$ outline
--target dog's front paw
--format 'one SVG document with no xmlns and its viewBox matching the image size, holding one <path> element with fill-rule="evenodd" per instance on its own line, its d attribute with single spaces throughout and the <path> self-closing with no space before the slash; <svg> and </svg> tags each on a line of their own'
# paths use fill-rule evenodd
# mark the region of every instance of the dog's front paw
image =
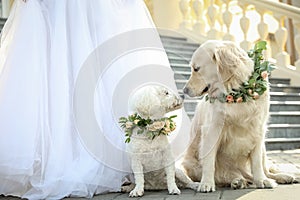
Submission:
<svg viewBox="0 0 300 200">
<path fill-rule="evenodd" d="M 257 188 L 273 188 L 277 186 L 276 182 L 272 179 L 269 179 L 265 178 L 267 179 L 255 180 L 254 182 Z"/>
<path fill-rule="evenodd" d="M 129 185 L 125 185 L 121 187 L 121 192 L 126 193 L 127 193 L 133 190 L 135 186 L 135 184 L 131 184 Z"/>
<path fill-rule="evenodd" d="M 201 181 L 197 190 L 199 192 L 205 193 L 210 192 L 214 192 L 215 190 L 215 184 L 212 182 L 203 182 Z"/>
<path fill-rule="evenodd" d="M 169 194 L 175 195 L 179 195 L 181 192 L 176 185 L 173 186 L 168 188 Z"/>
<path fill-rule="evenodd" d="M 235 178 L 231 183 L 231 188 L 234 189 L 243 189 L 248 187 L 248 183 L 247 180 L 246 180 L 242 178 Z"/>
<path fill-rule="evenodd" d="M 133 190 L 129 193 L 129 197 L 139 197 L 143 196 L 144 192 L 144 189 L 135 187 L 134 190 Z"/>
<path fill-rule="evenodd" d="M 198 182 L 191 182 L 193 183 L 189 183 L 186 187 L 191 189 L 197 191 L 200 185 L 200 183 Z"/>
</svg>

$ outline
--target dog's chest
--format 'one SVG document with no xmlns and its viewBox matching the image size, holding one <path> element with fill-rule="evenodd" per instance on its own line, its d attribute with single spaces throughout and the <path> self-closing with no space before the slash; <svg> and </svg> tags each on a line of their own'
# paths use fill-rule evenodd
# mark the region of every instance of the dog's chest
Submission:
<svg viewBox="0 0 300 200">
<path fill-rule="evenodd" d="M 168 141 L 167 136 L 163 135 L 160 135 L 152 140 L 147 138 L 132 138 L 132 141 L 128 144 L 127 149 L 127 150 L 130 155 L 130 157 L 133 157 L 137 159 L 143 164 L 145 171 L 151 171 L 159 169 L 164 165 L 165 161 L 165 160 L 169 160 L 172 156 L 170 148 L 170 145 Z"/>
</svg>

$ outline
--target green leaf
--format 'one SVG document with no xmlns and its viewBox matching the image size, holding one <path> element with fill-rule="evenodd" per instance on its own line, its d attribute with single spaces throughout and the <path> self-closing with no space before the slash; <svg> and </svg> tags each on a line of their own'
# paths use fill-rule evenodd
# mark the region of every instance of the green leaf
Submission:
<svg viewBox="0 0 300 200">
<path fill-rule="evenodd" d="M 208 95 L 205 96 L 205 101 L 208 101 L 209 99 Z"/>
<path fill-rule="evenodd" d="M 255 52 L 256 51 L 260 51 L 268 49 L 266 48 L 267 44 L 267 42 L 266 41 L 260 41 L 256 43 L 254 47 Z"/>
<path fill-rule="evenodd" d="M 125 143 L 129 143 L 131 140 L 129 136 L 127 139 L 126 137 Z"/>
<path fill-rule="evenodd" d="M 252 85 L 255 83 L 255 78 L 254 80 L 253 78 L 249 80 L 249 84 Z"/>
<path fill-rule="evenodd" d="M 268 67 L 268 72 L 270 72 L 278 68 L 274 65 L 272 64 L 271 63 Z"/>
<path fill-rule="evenodd" d="M 168 118 L 171 119 L 178 117 L 177 116 L 177 115 L 173 115 Z"/>
</svg>

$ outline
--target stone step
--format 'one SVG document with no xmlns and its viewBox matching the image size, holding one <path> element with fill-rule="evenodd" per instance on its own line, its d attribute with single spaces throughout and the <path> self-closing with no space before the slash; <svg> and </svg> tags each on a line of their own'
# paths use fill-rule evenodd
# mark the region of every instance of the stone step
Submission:
<svg viewBox="0 0 300 200">
<path fill-rule="evenodd" d="M 276 78 L 271 76 L 269 80 L 270 83 L 273 84 L 279 84 L 290 85 L 290 79 L 286 78 Z"/>
<path fill-rule="evenodd" d="M 166 41 L 179 41 L 185 43 L 187 43 L 187 38 L 181 37 L 170 36 L 166 36 L 160 35 L 160 38 L 163 43 Z"/>
<path fill-rule="evenodd" d="M 177 64 L 184 64 L 188 65 L 190 62 L 190 58 L 186 57 L 181 56 L 183 57 L 173 56 L 172 55 L 168 57 L 170 63 Z"/>
<path fill-rule="evenodd" d="M 193 53 L 192 51 L 184 51 L 174 50 L 170 50 L 166 49 L 166 52 L 168 56 L 173 56 L 186 57 L 191 58 Z"/>
<path fill-rule="evenodd" d="M 271 91 L 274 92 L 279 92 L 294 93 L 300 93 L 300 87 L 298 86 L 292 86 L 284 84 L 271 84 Z"/>
<path fill-rule="evenodd" d="M 192 69 L 189 69 L 189 71 L 182 71 L 179 73 L 178 71 L 174 71 L 174 75 L 175 81 L 186 81 L 190 78 L 191 74 L 190 70 Z"/>
<path fill-rule="evenodd" d="M 296 149 L 300 148 L 300 138 L 269 138 L 265 140 L 266 144 L 266 149 L 269 150 L 287 150 Z"/>
<path fill-rule="evenodd" d="M 269 124 L 268 127 L 267 138 L 300 138 L 300 124 Z"/>
<path fill-rule="evenodd" d="M 171 44 L 167 44 L 163 45 L 166 51 L 170 51 L 168 50 L 172 51 L 176 50 L 177 51 L 181 51 L 194 52 L 198 47 L 197 45 L 197 47 L 190 45 L 181 45 L 170 43 Z"/>
<path fill-rule="evenodd" d="M 271 101 L 270 104 L 270 111 L 300 111 L 300 101 Z"/>
<path fill-rule="evenodd" d="M 184 46 L 188 46 L 192 47 L 197 48 L 201 45 L 200 44 L 196 42 L 191 42 L 186 40 L 188 39 L 173 37 L 161 37 L 161 42 L 162 40 L 163 45 L 168 45 L 172 44 L 170 45 Z"/>
<path fill-rule="evenodd" d="M 270 118 L 269 123 L 272 124 L 300 124 L 300 111 L 280 111 L 278 112 L 270 112 Z"/>
<path fill-rule="evenodd" d="M 191 73 L 191 66 L 189 65 L 190 61 L 189 60 L 180 61 L 183 63 L 180 63 L 173 63 L 172 66 L 173 71 L 178 72 L 189 72 L 190 75 Z M 186 80 L 188 79 L 183 79 Z M 182 62 L 186 62 L 184 63 Z"/>
<path fill-rule="evenodd" d="M 271 97 L 271 101 L 300 101 L 300 93 L 293 93 L 277 92 L 270 92 Z"/>
</svg>

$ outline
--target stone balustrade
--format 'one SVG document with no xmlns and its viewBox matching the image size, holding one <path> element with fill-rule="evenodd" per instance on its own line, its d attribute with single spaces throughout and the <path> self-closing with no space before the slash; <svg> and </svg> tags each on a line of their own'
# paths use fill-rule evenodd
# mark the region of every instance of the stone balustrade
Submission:
<svg viewBox="0 0 300 200">
<path fill-rule="evenodd" d="M 200 43 L 208 39 L 230 40 L 238 42 L 243 49 L 248 50 L 252 47 L 253 43 L 259 40 L 267 40 L 269 49 L 266 53 L 266 57 L 273 61 L 281 70 L 279 76 L 292 78 L 292 83 L 300 84 L 300 12 L 300 8 L 273 0 L 160 0 L 160 6 L 166 6 L 164 10 L 168 10 L 167 3 L 177 4 L 181 13 L 182 19 L 179 23 L 177 31 L 189 38 Z M 291 60 L 291 56 L 287 50 L 287 45 L 290 50 L 295 52 L 295 60 Z M 289 32 L 287 28 L 287 19 L 292 22 L 288 28 L 293 29 L 294 35 Z M 159 19 L 155 18 L 155 22 L 159 25 Z M 145 0 L 154 2 L 159 0 Z M 174 10 L 174 15 L 177 14 Z"/>
</svg>

